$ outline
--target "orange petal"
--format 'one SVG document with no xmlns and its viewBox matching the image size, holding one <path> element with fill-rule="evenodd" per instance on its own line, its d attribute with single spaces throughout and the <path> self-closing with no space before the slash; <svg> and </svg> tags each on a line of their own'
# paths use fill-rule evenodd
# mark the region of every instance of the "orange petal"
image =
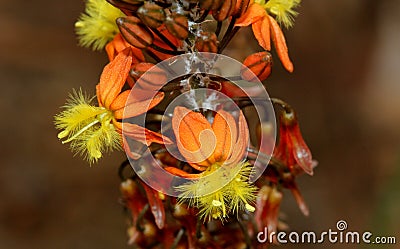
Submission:
<svg viewBox="0 0 400 249">
<path fill-rule="evenodd" d="M 177 176 L 187 178 L 194 179 L 192 178 L 197 178 L 200 176 L 197 174 L 190 174 L 186 172 L 175 167 L 171 167 L 170 166 L 163 168 L 170 173 Z"/>
<path fill-rule="evenodd" d="M 263 41 L 265 42 L 265 46 L 263 46 L 263 48 L 270 52 L 271 48 L 271 42 L 270 27 L 270 23 L 268 19 L 268 17 L 264 17 L 262 21 L 261 28 L 262 33 L 261 31 Z"/>
<path fill-rule="evenodd" d="M 131 147 L 130 149 L 130 145 L 125 136 L 122 136 L 122 147 L 123 147 L 125 152 L 129 159 L 130 158 L 136 160 L 140 158 L 141 156 L 141 154 L 135 151 L 132 151 Z"/>
<path fill-rule="evenodd" d="M 267 16 L 264 16 L 263 19 L 253 23 L 252 26 L 253 33 L 255 36 L 260 46 L 264 48 L 265 50 L 269 51 L 271 50 L 270 37 L 270 32 L 269 21 Z"/>
<path fill-rule="evenodd" d="M 137 125 L 135 124 L 127 123 L 123 123 L 114 121 L 113 123 L 117 130 L 121 133 L 123 132 L 124 135 L 130 138 L 147 145 L 148 146 L 153 142 L 161 144 L 171 144 L 172 142 L 170 139 L 158 133 Z"/>
<path fill-rule="evenodd" d="M 260 46 L 264 48 L 265 44 L 265 43 L 262 37 L 262 33 L 261 28 L 262 22 L 265 18 L 262 19 L 253 23 L 252 26 L 252 30 L 254 35 L 258 42 Z"/>
<path fill-rule="evenodd" d="M 272 40 L 275 46 L 278 55 L 285 69 L 289 72 L 293 72 L 294 68 L 292 63 L 289 57 L 288 50 L 285 39 L 284 35 L 279 25 L 274 18 L 268 15 L 269 20 L 271 29 Z"/>
<path fill-rule="evenodd" d="M 113 61 L 106 65 L 102 73 L 100 79 L 100 83 L 96 87 L 97 96 L 98 100 L 100 106 L 104 106 L 108 110 L 111 104 L 120 93 L 128 75 L 132 62 L 131 49 L 126 49 L 118 54 Z"/>
<path fill-rule="evenodd" d="M 231 155 L 225 163 L 235 165 L 239 162 L 244 159 L 244 155 L 245 155 L 248 144 L 249 138 L 249 133 L 248 129 L 247 122 L 242 112 L 241 110 L 240 112 L 238 124 L 238 131 L 236 143 L 233 148 Z"/>
<path fill-rule="evenodd" d="M 222 162 L 226 160 L 230 154 L 233 146 L 233 142 L 237 133 L 236 123 L 234 118 L 230 114 L 225 111 L 219 110 L 215 116 L 214 121 L 212 125 L 212 129 L 213 129 L 216 136 L 216 146 L 214 152 L 214 157 L 216 162 Z"/>
<path fill-rule="evenodd" d="M 132 46 L 130 46 L 130 47 L 132 51 L 133 63 L 137 63 L 145 61 L 145 58 L 143 53 L 142 50 L 139 49 Z"/>
<path fill-rule="evenodd" d="M 184 107 L 179 106 L 175 108 L 172 120 L 172 124 L 178 148 L 180 152 L 193 167 L 198 170 L 204 170 L 206 167 L 211 165 L 216 160 L 213 160 L 212 153 L 215 147 L 215 136 L 210 124 L 202 114 L 194 112 Z"/>
<path fill-rule="evenodd" d="M 141 50 L 132 46 L 124 40 L 120 33 L 117 33 L 119 34 L 115 35 L 114 39 L 106 45 L 105 49 L 109 59 L 109 61 L 112 61 L 117 55 L 119 53 L 125 49 L 127 48 L 131 48 L 133 61 L 135 63 L 141 62 L 145 60 L 144 56 Z"/>
<path fill-rule="evenodd" d="M 158 93 L 153 97 L 154 92 L 145 91 L 140 89 L 135 89 L 135 95 L 129 97 L 131 90 L 127 90 L 117 96 L 117 97 L 111 105 L 109 109 L 114 111 L 114 116 L 116 119 L 120 119 L 134 117 L 142 114 L 146 112 L 154 107 L 162 101 L 164 97 L 164 93 L 162 92 Z"/>
<path fill-rule="evenodd" d="M 110 106 L 110 110 L 115 111 L 119 109 L 123 109 L 130 94 L 131 90 L 125 90 L 125 91 L 119 94 L 114 100 L 111 104 Z M 118 118 L 116 119 L 120 119 L 122 118 Z"/>
<path fill-rule="evenodd" d="M 123 50 L 125 47 L 126 49 L 124 41 L 121 36 L 120 34 L 117 34 L 112 41 L 107 44 L 105 48 L 107 54 L 110 62 L 111 61 L 112 61 L 118 53 L 118 52 Z"/>
<path fill-rule="evenodd" d="M 253 23 L 259 20 L 265 16 L 266 15 L 266 11 L 264 9 L 260 4 L 254 3 L 250 5 L 250 6 L 244 14 L 236 21 L 235 26 L 248 26 Z"/>
</svg>

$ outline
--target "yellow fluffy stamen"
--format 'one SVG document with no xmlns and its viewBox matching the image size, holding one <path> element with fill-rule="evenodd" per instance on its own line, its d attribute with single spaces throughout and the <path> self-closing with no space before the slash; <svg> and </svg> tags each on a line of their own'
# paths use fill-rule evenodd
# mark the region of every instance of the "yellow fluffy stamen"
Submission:
<svg viewBox="0 0 400 249">
<path fill-rule="evenodd" d="M 200 215 L 205 221 L 213 219 L 218 219 L 225 220 L 229 214 L 240 212 L 238 210 L 246 210 L 252 212 L 256 210 L 250 203 L 254 202 L 255 198 L 255 193 L 257 189 L 254 185 L 249 182 L 250 173 L 252 169 L 250 163 L 244 162 L 232 168 L 226 167 L 226 165 L 221 166 L 217 163 L 212 165 L 202 175 L 208 177 L 202 177 L 195 181 L 180 186 L 176 189 L 182 193 L 179 197 L 179 202 L 188 201 L 190 206 L 198 208 Z M 227 184 L 221 187 L 220 184 L 224 181 Z"/>
<path fill-rule="evenodd" d="M 91 99 L 86 96 L 80 91 L 75 91 L 70 96 L 70 97 L 62 112 L 55 116 L 55 124 L 57 129 L 61 130 L 57 137 L 64 143 L 71 143 L 71 148 L 74 152 L 82 155 L 92 163 L 97 161 L 101 157 L 104 152 L 119 148 L 120 148 L 120 136 L 112 123 L 113 117 L 112 112 L 102 107 L 95 106 L 91 103 Z"/>
<path fill-rule="evenodd" d="M 294 17 L 296 17 L 298 13 L 294 10 L 299 4 L 300 4 L 301 0 L 268 0 L 270 1 L 262 0 L 255 0 L 255 2 L 263 6 L 267 11 L 269 13 L 275 16 L 277 21 L 282 24 L 287 28 L 289 28 L 293 26 L 294 22 Z"/>
<path fill-rule="evenodd" d="M 113 39 L 115 35 L 120 32 L 117 25 L 115 21 L 118 17 L 125 16 L 122 12 L 104 0 L 88 0 L 86 3 L 85 12 L 81 14 L 78 20 L 75 24 L 76 33 L 77 33 L 80 45 L 86 47 L 92 47 L 93 50 L 99 50 L 103 49 L 106 44 Z"/>
</svg>

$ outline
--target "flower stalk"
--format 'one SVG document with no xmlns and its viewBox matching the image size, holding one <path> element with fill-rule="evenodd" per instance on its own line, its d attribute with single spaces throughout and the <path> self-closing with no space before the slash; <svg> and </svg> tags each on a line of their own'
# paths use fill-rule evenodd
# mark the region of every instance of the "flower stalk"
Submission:
<svg viewBox="0 0 400 249">
<path fill-rule="evenodd" d="M 74 154 L 80 154 L 92 164 L 97 162 L 109 151 L 125 149 L 127 158 L 119 167 L 121 202 L 128 212 L 128 243 L 139 248 L 261 248 L 256 236 L 265 226 L 272 233 L 284 228 L 278 217 L 285 190 L 291 192 L 303 214 L 309 216 L 309 210 L 295 180 L 304 173 L 313 175 L 316 164 L 301 133 L 297 113 L 288 103 L 276 98 L 267 99 L 254 93 L 249 94 L 232 82 L 242 81 L 249 84 L 262 81 L 265 88 L 275 65 L 272 51 L 272 43 L 283 67 L 289 72 L 293 72 L 294 67 L 281 26 L 288 28 L 293 26 L 300 0 L 212 0 L 147 1 L 135 0 L 88 0 L 84 12 L 74 24 L 80 46 L 106 51 L 109 61 L 102 71 L 99 80 L 93 87 L 97 92 L 93 98 L 74 90 L 60 113 L 55 116 L 55 124 L 61 144 L 69 144 Z M 247 55 L 239 72 L 224 78 L 202 72 L 216 63 L 211 54 L 205 60 L 199 52 L 204 52 L 221 54 L 234 38 L 239 36 L 239 30 L 251 26 L 255 39 L 264 51 Z M 253 121 L 251 110 L 263 101 L 270 101 L 276 108 L 278 141 L 273 136 L 275 131 L 273 121 Z M 184 62 L 185 74 L 166 82 L 168 75 L 174 73 L 174 55 L 192 55 Z M 151 187 L 142 177 L 143 172 L 151 175 L 150 182 L 160 187 L 162 180 L 170 188 L 177 192 L 176 196 L 165 195 L 164 188 Z M 230 99 L 220 99 L 211 94 L 202 98 L 199 105 L 193 94 L 199 90 L 216 92 Z M 187 100 L 177 103 L 171 110 L 167 107 L 179 99 L 182 94 Z M 223 108 L 224 104 L 235 104 L 237 109 L 229 111 Z M 169 67 L 160 68 L 156 64 L 169 59 Z M 159 172 L 166 173 L 171 177 L 165 179 L 156 177 Z M 160 166 L 155 173 L 150 170 L 152 162 Z M 267 167 L 255 180 L 256 169 Z M 142 126 L 134 122 L 142 118 L 146 121 Z M 153 162 L 146 161 L 148 155 L 153 157 Z M 142 172 L 131 170 L 137 166 Z"/>
</svg>

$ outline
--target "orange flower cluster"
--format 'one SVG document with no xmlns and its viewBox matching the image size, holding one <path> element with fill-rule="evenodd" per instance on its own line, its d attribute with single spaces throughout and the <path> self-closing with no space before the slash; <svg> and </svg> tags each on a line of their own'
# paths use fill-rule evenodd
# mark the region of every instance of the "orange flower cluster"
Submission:
<svg viewBox="0 0 400 249">
<path fill-rule="evenodd" d="M 271 125 L 260 123 L 257 131 L 249 130 L 245 114 L 241 110 L 231 113 L 221 108 L 213 111 L 196 108 L 191 110 L 184 106 L 175 106 L 171 116 L 163 116 L 167 106 L 180 94 L 199 88 L 206 88 L 219 91 L 232 98 L 239 107 L 250 98 L 243 91 L 225 79 L 214 79 L 205 84 L 189 82 L 190 77 L 176 79 L 165 87 L 166 73 L 155 65 L 176 55 L 201 52 L 222 53 L 240 28 L 251 25 L 255 38 L 265 51 L 252 54 L 245 59 L 239 77 L 247 82 L 262 81 L 268 78 L 272 70 L 271 39 L 275 46 L 278 57 L 287 71 L 292 72 L 293 68 L 280 24 L 291 26 L 299 0 L 227 0 L 158 0 L 154 1 L 132 0 L 88 0 L 86 11 L 75 25 L 82 45 L 105 50 L 110 61 L 104 68 L 96 88 L 97 103 L 80 91 L 75 91 L 60 114 L 55 116 L 55 123 L 60 132 L 57 136 L 65 143 L 70 143 L 72 150 L 83 155 L 91 162 L 95 162 L 103 156 L 104 152 L 124 147 L 129 160 L 140 160 L 142 155 L 139 151 L 129 149 L 129 141 L 134 141 L 148 150 L 165 171 L 177 177 L 189 180 L 176 189 L 182 193 L 176 197 L 168 196 L 150 187 L 133 172 L 127 177 L 122 173 L 129 164 L 128 159 L 120 167 L 122 202 L 129 211 L 129 243 L 141 248 L 262 248 L 257 239 L 257 233 L 267 226 L 270 233 L 283 228 L 278 218 L 284 188 L 289 189 L 293 194 L 302 212 L 308 216 L 308 210 L 295 182 L 295 178 L 304 172 L 311 175 L 316 164 L 300 132 L 296 113 L 289 105 L 278 99 L 270 99 L 279 108 L 279 139 L 275 150 L 273 144 L 250 141 L 250 137 L 271 136 Z M 252 168 L 257 163 L 268 167 L 256 182 L 251 182 Z M 168 118 L 171 124 L 168 135 L 161 134 L 161 121 Z M 132 120 L 147 114 L 146 125 L 137 125 Z M 171 144 L 182 157 L 177 159 L 165 148 Z M 147 72 L 153 72 L 146 80 L 139 80 Z M 271 160 L 255 160 L 260 156 Z"/>
</svg>

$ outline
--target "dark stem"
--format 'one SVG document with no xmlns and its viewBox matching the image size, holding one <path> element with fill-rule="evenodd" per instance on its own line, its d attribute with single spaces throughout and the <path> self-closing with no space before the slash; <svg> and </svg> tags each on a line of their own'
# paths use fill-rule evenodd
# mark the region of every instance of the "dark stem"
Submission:
<svg viewBox="0 0 400 249">
<path fill-rule="evenodd" d="M 186 42 L 188 47 L 192 48 L 193 46 L 193 45 L 189 39 L 190 38 L 186 38 L 185 41 Z"/>
<path fill-rule="evenodd" d="M 228 44 L 230 41 L 240 28 L 241 27 L 235 27 L 236 18 L 234 17 L 232 17 L 231 22 L 230 22 L 228 27 L 220 44 L 218 51 L 218 53 L 222 53 L 222 52 Z"/>
<path fill-rule="evenodd" d="M 185 231 L 184 228 L 181 228 L 178 233 L 171 247 L 171 249 L 176 249 Z"/>
<path fill-rule="evenodd" d="M 255 160 L 257 158 L 262 163 L 270 165 L 276 168 L 277 169 L 283 169 L 287 168 L 280 160 L 272 156 L 269 156 L 262 152 L 254 148 L 250 148 L 250 147 L 246 150 L 250 153 L 248 157 L 251 159 Z M 251 153 L 254 156 L 250 156 Z"/>
<path fill-rule="evenodd" d="M 202 237 L 201 230 L 201 222 L 199 217 L 197 218 L 196 229 L 196 238 L 199 239 Z"/>
<path fill-rule="evenodd" d="M 218 21 L 217 24 L 216 30 L 215 33 L 217 37 L 218 37 L 221 31 L 222 26 L 223 22 L 222 21 Z"/>
<path fill-rule="evenodd" d="M 149 209 L 149 205 L 148 202 L 140 212 L 137 219 L 136 224 L 136 229 L 141 232 L 145 231 L 143 230 L 145 229 L 141 226 L 140 222 L 141 223 L 143 219 L 145 214 L 148 210 Z"/>
<path fill-rule="evenodd" d="M 195 20 L 196 23 L 200 23 L 204 21 L 206 18 L 209 12 L 208 10 L 204 10 L 203 14 L 201 15 L 199 19 Z"/>
<path fill-rule="evenodd" d="M 148 45 L 155 50 L 165 54 L 174 55 L 180 55 L 184 53 L 183 51 L 169 50 L 158 46 L 154 44 L 150 44 L 152 45 Z"/>
<path fill-rule="evenodd" d="M 270 99 L 272 103 L 280 106 L 284 109 L 287 114 L 294 113 L 294 109 L 287 103 L 280 99 L 276 98 L 272 98 Z"/>
<path fill-rule="evenodd" d="M 126 160 L 122 162 L 118 169 L 118 175 L 121 181 L 125 181 L 126 179 L 131 178 L 135 176 L 135 174 L 131 174 L 133 175 L 130 177 L 124 177 L 124 172 L 123 174 L 124 170 L 128 167 L 126 166 L 130 166 L 129 160 L 127 158 Z M 128 168 L 132 169 L 131 167 Z"/>
<path fill-rule="evenodd" d="M 254 215 L 250 215 L 248 216 L 252 225 L 254 231 L 257 231 L 258 230 L 256 222 L 254 218 L 255 218 Z"/>
<path fill-rule="evenodd" d="M 237 218 L 237 219 L 240 229 L 241 229 L 244 236 L 245 241 L 246 245 L 246 249 L 252 248 L 251 247 L 251 240 L 250 236 L 248 232 L 248 230 L 245 225 L 242 221 L 240 217 Z"/>
</svg>

